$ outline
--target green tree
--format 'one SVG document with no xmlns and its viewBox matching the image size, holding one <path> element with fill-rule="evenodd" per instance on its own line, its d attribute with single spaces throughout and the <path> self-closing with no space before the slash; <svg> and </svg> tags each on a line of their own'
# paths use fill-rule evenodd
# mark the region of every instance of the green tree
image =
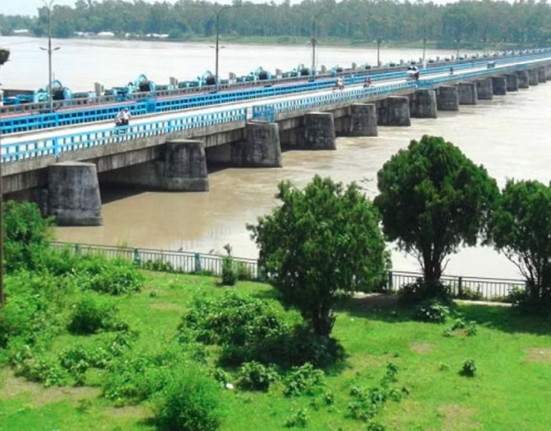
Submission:
<svg viewBox="0 0 551 431">
<path fill-rule="evenodd" d="M 278 198 L 283 203 L 270 215 L 260 218 L 256 226 L 247 226 L 260 249 L 260 265 L 265 268 L 272 283 L 281 293 L 285 303 L 298 309 L 316 335 L 326 337 L 330 335 L 335 319 L 333 310 L 338 298 L 357 290 L 368 290 L 378 287 L 384 282 L 389 259 L 378 223 L 379 219 L 377 212 L 369 200 L 365 198 L 354 183 L 346 188 L 342 184 L 317 176 L 302 190 L 294 188 L 289 181 L 280 183 Z"/>
<path fill-rule="evenodd" d="M 517 182 L 510 180 L 506 185 L 496 203 L 496 207 L 490 223 L 490 239 L 494 246 L 518 267 L 526 281 L 528 299 L 535 305 L 539 302 L 543 305 L 551 305 L 551 188 L 537 181 L 523 181 Z"/>
<path fill-rule="evenodd" d="M 456 146 L 437 137 L 423 136 L 420 141 L 411 141 L 407 150 L 401 150 L 388 161 L 378 173 L 378 188 L 380 193 L 374 202 L 382 214 L 383 230 L 390 241 L 397 241 L 399 248 L 414 255 L 421 265 L 426 283 L 438 282 L 442 274 L 444 258 L 457 251 L 460 245 L 475 245 L 491 211 L 491 207 L 499 192 L 495 181 L 489 177 L 483 166 L 477 166 L 460 151 Z"/>
</svg>

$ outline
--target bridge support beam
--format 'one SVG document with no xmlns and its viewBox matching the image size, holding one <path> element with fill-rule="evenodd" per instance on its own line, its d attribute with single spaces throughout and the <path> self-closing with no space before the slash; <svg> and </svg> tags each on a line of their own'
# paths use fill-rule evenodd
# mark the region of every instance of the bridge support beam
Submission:
<svg viewBox="0 0 551 431">
<path fill-rule="evenodd" d="M 410 111 L 411 117 L 416 118 L 437 118 L 437 112 L 436 93 L 434 90 L 422 89 L 418 90 L 410 96 Z"/>
<path fill-rule="evenodd" d="M 507 92 L 511 92 L 518 91 L 519 87 L 518 78 L 517 74 L 507 74 L 506 77 L 506 84 L 507 84 L 506 88 Z"/>
<path fill-rule="evenodd" d="M 493 90 L 493 95 L 497 95 L 499 96 L 508 94 L 507 93 L 507 85 L 506 78 L 501 76 L 499 77 L 491 77 Z"/>
<path fill-rule="evenodd" d="M 311 112 L 304 116 L 302 133 L 299 133 L 298 140 L 298 148 L 313 150 L 336 150 L 336 134 L 334 120 L 332 113 L 322 112 Z"/>
<path fill-rule="evenodd" d="M 477 104 L 478 100 L 478 96 L 476 83 L 467 82 L 463 82 L 458 84 L 458 100 L 460 105 L 473 105 Z"/>
<path fill-rule="evenodd" d="M 378 136 L 376 104 L 369 104 L 357 103 L 351 105 L 349 117 L 343 117 L 342 130 L 337 130 L 337 134 L 344 136 L 357 137 Z"/>
<path fill-rule="evenodd" d="M 545 67 L 541 67 L 537 68 L 538 79 L 538 83 L 545 83 L 547 80 L 546 72 Z"/>
<path fill-rule="evenodd" d="M 492 79 L 490 78 L 485 78 L 487 79 L 483 79 L 476 81 L 477 87 L 477 95 L 479 100 L 489 100 L 493 99 L 493 88 Z"/>
<path fill-rule="evenodd" d="M 532 86 L 537 86 L 538 84 L 538 74 L 537 69 L 530 69 L 528 70 L 529 76 L 529 85 Z"/>
<path fill-rule="evenodd" d="M 459 99 L 458 90 L 456 86 L 446 85 L 442 85 L 437 90 L 437 109 L 443 111 L 459 111 Z"/>
<path fill-rule="evenodd" d="M 409 102 L 409 98 L 405 96 L 391 96 L 379 102 L 378 107 L 378 126 L 393 126 L 406 127 L 411 125 Z"/>
<path fill-rule="evenodd" d="M 193 140 L 175 140 L 167 142 L 160 150 L 159 160 L 139 164 L 103 173 L 102 182 L 143 187 L 147 189 L 163 191 L 196 192 L 209 191 L 209 186 L 204 142 Z"/>
<path fill-rule="evenodd" d="M 63 162 L 48 166 L 47 214 L 55 217 L 58 225 L 63 226 L 98 226 L 102 224 L 101 201 L 96 165 L 92 163 L 72 162 Z"/>
<path fill-rule="evenodd" d="M 528 71 L 524 70 L 520 71 L 517 71 L 516 73 L 518 80 L 518 88 L 520 89 L 524 89 L 529 88 L 529 75 Z"/>
</svg>

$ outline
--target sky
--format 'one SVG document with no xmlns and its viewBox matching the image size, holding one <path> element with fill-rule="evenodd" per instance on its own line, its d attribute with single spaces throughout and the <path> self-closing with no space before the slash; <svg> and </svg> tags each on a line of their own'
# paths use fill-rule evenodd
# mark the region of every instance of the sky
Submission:
<svg viewBox="0 0 551 431">
<path fill-rule="evenodd" d="M 43 0 L 0 0 L 0 14 L 13 15 L 30 15 L 37 16 L 37 9 L 44 4 Z M 55 0 L 55 4 L 74 6 L 77 0 Z M 442 4 L 452 2 L 455 0 L 434 0 L 435 3 Z M 225 3 L 231 3 L 231 0 L 218 0 L 218 3 L 224 4 Z M 262 3 L 267 2 L 260 0 L 252 0 L 256 3 Z M 170 3 L 174 3 L 178 0 L 164 0 Z M 145 0 L 150 3 L 155 3 L 155 0 Z M 296 2 L 300 2 L 300 0 L 292 0 L 292 3 Z"/>
</svg>

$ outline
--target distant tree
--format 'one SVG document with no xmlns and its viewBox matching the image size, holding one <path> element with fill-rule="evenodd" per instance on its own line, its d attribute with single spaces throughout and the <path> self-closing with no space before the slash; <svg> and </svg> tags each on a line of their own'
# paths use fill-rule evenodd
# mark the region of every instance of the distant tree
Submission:
<svg viewBox="0 0 551 431">
<path fill-rule="evenodd" d="M 368 290 L 378 287 L 384 283 L 389 260 L 382 234 L 378 225 L 379 219 L 377 212 L 369 200 L 365 198 L 356 185 L 344 186 L 329 179 L 317 176 L 302 190 L 296 189 L 288 182 L 280 182 L 278 198 L 283 203 L 270 215 L 260 218 L 257 225 L 248 227 L 260 250 L 260 263 L 269 274 L 270 280 L 282 296 L 285 303 L 298 309 L 315 334 L 326 337 L 330 335 L 335 320 L 334 307 L 338 299 L 357 290 Z"/>
<path fill-rule="evenodd" d="M 536 181 L 523 181 L 517 182 L 510 180 L 506 185 L 497 201 L 490 225 L 490 238 L 493 245 L 518 267 L 525 278 L 527 288 L 526 292 L 527 298 L 532 305 L 540 304 L 546 306 L 551 305 L 551 187 Z"/>
<path fill-rule="evenodd" d="M 498 194 L 498 189 L 494 180 L 490 178 L 484 168 L 477 166 L 455 146 L 439 137 L 423 136 L 420 141 L 411 141 L 407 150 L 401 150 L 388 161 L 378 173 L 378 188 L 380 193 L 375 199 L 374 203 L 382 214 L 383 230 L 390 241 L 397 241 L 399 248 L 414 255 L 421 265 L 426 283 L 438 282 L 443 272 L 445 258 L 456 251 L 460 245 L 475 245 L 491 211 L 491 207 Z"/>
</svg>

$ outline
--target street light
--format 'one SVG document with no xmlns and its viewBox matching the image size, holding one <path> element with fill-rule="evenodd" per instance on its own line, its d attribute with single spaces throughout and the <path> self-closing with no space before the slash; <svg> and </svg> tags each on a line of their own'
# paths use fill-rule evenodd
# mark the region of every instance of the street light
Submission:
<svg viewBox="0 0 551 431">
<path fill-rule="evenodd" d="M 229 9 L 234 6 L 226 6 L 219 9 L 215 8 L 216 7 L 211 7 L 206 4 L 202 4 L 200 5 L 209 9 L 214 13 L 216 22 L 215 21 L 216 32 L 215 55 L 215 92 L 219 92 L 219 52 L 220 48 L 219 43 L 219 24 L 220 16 L 222 12 Z"/>
<path fill-rule="evenodd" d="M 0 155 L 0 307 L 4 304 L 4 300 L 3 279 L 3 199 L 2 176 L 2 161 Z M 0 67 L 5 64 L 8 60 L 11 52 L 7 49 L 0 48 Z M 0 123 L 0 139 L 1 137 L 1 121 Z"/>
<path fill-rule="evenodd" d="M 377 66 L 379 67 L 381 66 L 380 57 L 380 46 L 383 40 L 381 37 L 378 37 L 376 41 L 377 43 Z"/>
<path fill-rule="evenodd" d="M 47 10 L 48 14 L 48 48 L 39 47 L 40 49 L 48 52 L 48 70 L 49 104 L 49 111 L 53 113 L 53 96 L 52 89 L 53 91 L 52 70 L 52 52 L 60 49 L 60 46 L 52 49 L 51 38 L 51 15 L 52 7 L 55 1 L 56 0 L 50 0 L 49 3 L 43 0 L 43 4 L 44 4 Z"/>
<path fill-rule="evenodd" d="M 425 59 L 426 53 L 426 40 L 427 42 L 426 33 L 426 28 L 424 28 L 423 31 L 423 54 L 422 59 L 423 67 L 426 67 Z"/>
<path fill-rule="evenodd" d="M 316 55 L 315 51 L 316 47 L 316 33 L 315 35 L 316 27 L 316 21 L 318 17 L 325 13 L 330 12 L 327 10 L 323 10 L 314 15 L 314 16 L 312 20 L 311 41 L 312 49 L 312 55 L 311 72 L 313 77 L 315 77 Z"/>
</svg>

